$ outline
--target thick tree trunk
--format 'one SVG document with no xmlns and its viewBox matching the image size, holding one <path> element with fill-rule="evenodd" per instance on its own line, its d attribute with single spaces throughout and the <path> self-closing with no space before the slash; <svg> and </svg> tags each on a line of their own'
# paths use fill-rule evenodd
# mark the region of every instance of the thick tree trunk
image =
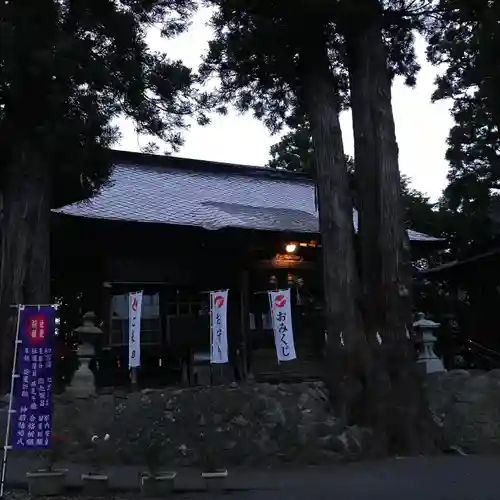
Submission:
<svg viewBox="0 0 500 500">
<path fill-rule="evenodd" d="M 365 331 L 375 357 L 379 381 L 386 384 L 386 389 L 372 407 L 378 436 L 383 439 L 389 451 L 410 454 L 429 452 L 435 449 L 437 433 L 417 374 L 414 350 L 408 336 L 411 326 L 409 243 L 405 230 L 401 199 L 398 154 L 391 100 L 391 83 L 388 71 L 385 49 L 377 19 L 378 0 L 367 0 L 368 7 L 373 7 L 373 11 L 357 17 L 357 23 L 350 25 L 346 34 L 347 39 L 355 147 L 355 171 L 359 200 L 359 227 L 363 312 Z"/>
<path fill-rule="evenodd" d="M 2 185 L 1 251 L 0 280 L 0 302 L 1 360 L 2 388 L 9 383 L 15 331 L 15 310 L 10 306 L 20 304 L 48 304 L 51 298 L 50 289 L 50 177 L 37 155 L 22 153 L 17 160 L 6 167 Z"/>
<path fill-rule="evenodd" d="M 370 352 L 361 328 L 357 304 L 357 271 L 355 259 L 352 202 L 350 194 L 347 168 L 345 163 L 341 130 L 339 120 L 339 105 L 335 81 L 330 69 L 325 40 L 320 25 L 313 39 L 308 38 L 307 43 L 301 54 L 302 99 L 309 118 L 314 147 L 315 173 L 317 188 L 324 275 L 325 319 L 327 334 L 327 358 L 325 380 L 328 385 L 333 405 L 347 424 L 360 420 L 360 412 L 366 386 L 365 368 L 370 365 Z"/>
</svg>

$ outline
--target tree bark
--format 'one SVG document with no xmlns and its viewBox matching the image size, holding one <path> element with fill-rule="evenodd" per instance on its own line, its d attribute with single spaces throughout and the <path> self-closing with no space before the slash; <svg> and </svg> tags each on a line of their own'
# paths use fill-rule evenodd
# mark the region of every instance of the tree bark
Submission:
<svg viewBox="0 0 500 500">
<path fill-rule="evenodd" d="M 389 451 L 408 454 L 428 453 L 434 450 L 438 434 L 425 398 L 417 371 L 414 350 L 408 335 L 412 325 L 410 295 L 411 281 L 408 237 L 405 231 L 400 186 L 397 145 L 391 100 L 391 82 L 388 70 L 386 53 L 381 31 L 378 0 L 364 1 L 367 10 L 363 13 L 358 12 L 356 23 L 351 23 L 346 31 L 355 145 L 356 181 L 358 192 L 360 255 L 362 290 L 362 306 L 365 331 L 375 357 L 376 377 L 387 388 L 378 394 L 378 401 L 373 401 L 372 414 L 377 434 Z"/>
<path fill-rule="evenodd" d="M 1 361 L 2 389 L 9 385 L 16 323 L 15 309 L 10 306 L 20 304 L 50 304 L 50 175 L 37 155 L 24 152 L 16 160 L 5 167 L 2 183 L 1 243 L 0 286 L 0 327 L 2 332 L 1 347 Z"/>
<path fill-rule="evenodd" d="M 302 99 L 310 122 L 313 143 L 323 261 L 323 275 L 325 306 L 325 322 L 327 333 L 326 353 L 327 357 L 325 378 L 334 407 L 345 423 L 359 422 L 366 385 L 365 369 L 370 365 L 370 353 L 363 334 L 357 304 L 357 273 L 354 246 L 353 211 L 339 119 L 339 105 L 335 82 L 329 63 L 323 26 L 319 25 L 314 31 L 316 36 L 307 39 L 307 44 L 300 53 L 301 65 Z"/>
</svg>

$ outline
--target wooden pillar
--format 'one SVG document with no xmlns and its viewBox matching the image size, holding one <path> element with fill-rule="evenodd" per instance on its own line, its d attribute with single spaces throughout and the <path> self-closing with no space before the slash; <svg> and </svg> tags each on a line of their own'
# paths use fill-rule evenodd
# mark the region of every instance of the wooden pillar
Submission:
<svg viewBox="0 0 500 500">
<path fill-rule="evenodd" d="M 242 368 L 242 376 L 244 380 L 246 380 L 249 372 L 251 372 L 251 346 L 249 346 L 249 271 L 245 269 L 241 272 L 240 287 L 240 309 L 241 313 L 240 318 L 241 326 L 241 330 Z"/>
<path fill-rule="evenodd" d="M 103 330 L 106 336 L 105 344 L 109 344 L 110 340 L 111 328 L 111 311 L 112 289 L 112 284 L 109 282 L 102 282 L 102 302 L 100 318 L 102 322 L 103 326 Z"/>
</svg>

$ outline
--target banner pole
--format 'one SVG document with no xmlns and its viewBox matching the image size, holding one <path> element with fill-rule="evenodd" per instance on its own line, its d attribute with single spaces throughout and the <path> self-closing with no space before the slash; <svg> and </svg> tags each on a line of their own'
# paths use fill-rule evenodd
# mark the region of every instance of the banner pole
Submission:
<svg viewBox="0 0 500 500">
<path fill-rule="evenodd" d="M 212 367 L 213 351 L 213 298 L 214 296 L 212 292 L 209 292 L 209 299 L 210 303 L 209 312 L 210 319 L 209 317 L 210 329 L 210 354 L 209 371 L 210 385 L 213 385 L 213 371 Z"/>
<path fill-rule="evenodd" d="M 137 374 L 137 369 L 136 367 L 132 367 L 131 370 L 131 385 L 132 391 L 136 392 L 138 391 Z"/>
<path fill-rule="evenodd" d="M 223 385 L 224 382 L 224 371 L 222 363 L 219 367 L 220 376 L 220 380 Z M 226 339 L 228 334 L 227 321 L 227 302 L 226 304 Z M 229 289 L 222 290 L 227 293 L 227 298 L 229 294 Z"/>
<path fill-rule="evenodd" d="M 268 292 L 269 303 L 270 307 L 271 319 L 273 336 L 275 347 L 275 352 L 278 349 L 277 344 L 276 333 L 275 320 L 274 315 L 275 315 L 273 302 L 272 299 L 271 294 Z M 281 363 L 278 356 L 277 351 L 276 353 L 277 359 L 279 383 L 282 384 L 282 370 Z M 278 291 L 282 291 L 280 290 L 275 290 Z"/>
<path fill-rule="evenodd" d="M 18 307 L 16 330 L 14 350 L 12 371 L 11 376 L 11 383 L 7 421 L 4 443 L 0 488 L 0 499 L 3 499 L 5 487 L 8 451 L 11 447 L 9 445 L 10 430 L 12 413 L 13 413 L 12 406 L 13 395 L 15 379 L 17 378 L 16 372 L 17 370 L 17 364 L 18 346 L 21 341 L 19 340 L 20 316 L 22 306 L 18 304 L 17 309 Z"/>
</svg>

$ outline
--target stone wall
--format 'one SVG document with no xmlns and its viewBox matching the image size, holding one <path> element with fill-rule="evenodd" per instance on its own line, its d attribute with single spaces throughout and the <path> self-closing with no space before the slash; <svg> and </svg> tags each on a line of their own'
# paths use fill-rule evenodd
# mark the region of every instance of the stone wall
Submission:
<svg viewBox="0 0 500 500">
<path fill-rule="evenodd" d="M 112 462 L 131 464 L 145 464 L 150 442 L 160 442 L 159 461 L 161 465 L 193 466 L 202 465 L 208 454 L 221 465 L 271 465 L 285 462 L 304 463 L 318 463 L 347 456 L 355 458 L 363 448 L 363 441 L 369 434 L 357 427 L 341 428 L 331 412 L 323 383 L 314 382 L 285 385 L 256 384 L 226 387 L 200 387 L 184 389 L 146 390 L 136 393 L 117 395 L 104 395 L 89 399 L 70 399 L 58 395 L 55 402 L 54 432 L 65 437 L 65 460 L 87 462 L 91 459 L 90 435 L 110 433 L 113 450 Z"/>
<path fill-rule="evenodd" d="M 63 395 L 55 397 L 54 432 L 64 437 L 64 461 L 89 463 L 92 458 L 90 439 L 93 434 L 111 436 L 111 463 L 136 464 L 144 465 L 147 461 L 151 443 L 157 443 L 158 464 L 168 466 L 202 466 L 209 458 L 222 466 L 252 465 L 265 466 L 290 462 L 312 464 L 347 458 L 358 459 L 369 446 L 370 432 L 355 426 L 344 429 L 332 413 L 323 383 L 311 382 L 282 385 L 257 384 L 223 387 L 201 387 L 182 389 L 146 390 L 137 393 L 105 395 L 87 399 L 73 399 Z M 500 453 L 500 370 L 482 373 L 457 370 L 427 378 L 426 388 L 432 410 L 443 428 L 447 441 L 469 453 Z M 0 418 L 5 421 L 6 411 L 2 411 Z"/>
<path fill-rule="evenodd" d="M 449 372 L 429 377 L 426 384 L 429 401 L 435 415 L 443 428 L 447 441 L 468 453 L 500 453 L 500 369 L 487 372 L 470 372 L 463 370 L 454 370 Z"/>
</svg>

